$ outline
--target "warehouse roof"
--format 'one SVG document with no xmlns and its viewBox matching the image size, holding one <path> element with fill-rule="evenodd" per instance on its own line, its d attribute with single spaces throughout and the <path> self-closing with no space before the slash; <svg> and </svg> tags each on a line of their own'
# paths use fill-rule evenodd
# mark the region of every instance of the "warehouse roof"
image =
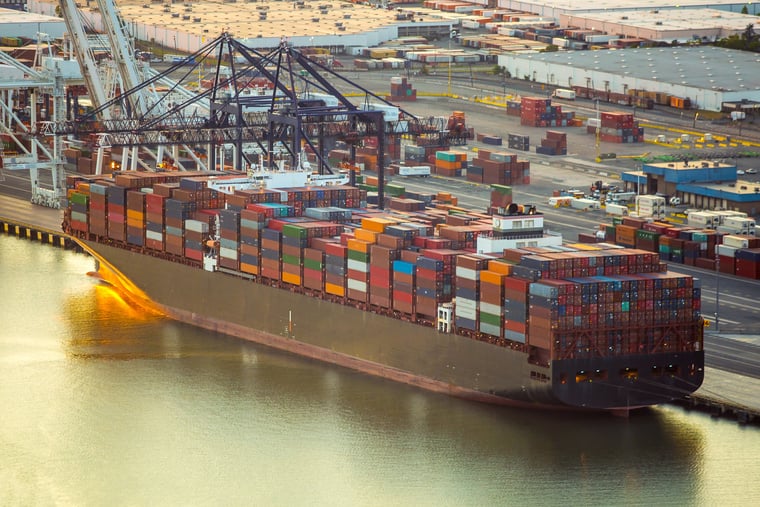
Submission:
<svg viewBox="0 0 760 507">
<path fill-rule="evenodd" d="M 692 33 L 696 36 L 709 35 L 709 40 L 726 37 L 743 32 L 747 26 L 758 21 L 756 16 L 714 9 L 668 9 L 651 11 L 639 10 L 628 10 L 576 13 L 561 17 L 563 25 L 578 26 L 599 30 L 609 33 L 622 33 L 630 37 L 638 36 L 637 30 L 645 30 L 656 35 L 648 39 L 669 41 L 675 38 L 680 38 L 678 32 L 682 32 L 689 39 Z"/>
<path fill-rule="evenodd" d="M 575 51 L 514 55 L 515 59 L 525 59 L 561 65 L 568 65 L 584 70 L 639 77 L 645 76 L 659 82 L 681 84 L 692 87 L 722 91 L 737 91 L 760 90 L 760 75 L 756 70 L 760 61 L 760 54 L 727 49 L 710 46 L 692 46 L 690 47 L 633 48 L 621 50 L 593 51 Z"/>
<path fill-rule="evenodd" d="M 661 0 L 505 0 L 498 3 L 501 8 L 521 9 L 546 15 L 552 15 L 557 16 L 561 13 L 576 13 L 586 11 L 616 11 L 628 9 L 652 10 L 663 9 L 671 9 L 716 8 L 733 9 L 739 11 L 745 3 L 734 0 L 679 0 L 675 5 Z M 752 14 L 754 12 L 752 3 L 746 3 Z M 552 8 L 553 14 L 547 11 Z"/>
<path fill-rule="evenodd" d="M 344 1 L 310 0 L 255 2 L 233 2 L 222 0 L 206 0 L 202 2 L 168 3 L 148 3 L 144 0 L 118 0 L 119 9 L 124 18 L 148 25 L 155 25 L 195 35 L 208 34 L 211 38 L 228 31 L 238 39 L 257 38 L 339 35 L 362 33 L 406 21 L 396 19 L 397 11 L 349 3 Z M 430 10 L 416 9 L 415 21 L 441 21 L 462 19 L 463 15 Z"/>
</svg>

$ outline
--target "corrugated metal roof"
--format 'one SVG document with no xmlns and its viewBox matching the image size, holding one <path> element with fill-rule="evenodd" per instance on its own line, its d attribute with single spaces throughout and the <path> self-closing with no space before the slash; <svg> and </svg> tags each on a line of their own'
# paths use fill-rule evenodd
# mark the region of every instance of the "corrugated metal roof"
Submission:
<svg viewBox="0 0 760 507">
<path fill-rule="evenodd" d="M 576 68 L 622 75 L 630 74 L 643 78 L 655 78 L 659 82 L 680 84 L 699 88 L 729 91 L 760 90 L 760 75 L 757 70 L 760 59 L 760 54 L 726 49 L 710 46 L 698 46 L 682 47 L 646 48 L 631 48 L 623 50 L 591 51 L 575 51 L 531 54 L 518 57 L 557 64 L 570 65 Z"/>
</svg>

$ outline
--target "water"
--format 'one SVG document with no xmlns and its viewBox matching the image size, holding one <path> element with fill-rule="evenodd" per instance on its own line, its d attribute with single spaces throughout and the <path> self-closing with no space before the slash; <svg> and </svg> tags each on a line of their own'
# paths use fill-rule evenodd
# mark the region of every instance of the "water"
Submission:
<svg viewBox="0 0 760 507">
<path fill-rule="evenodd" d="M 514 410 L 471 403 L 295 357 L 136 311 L 86 273 L 95 267 L 89 257 L 1 235 L 0 248 L 0 505 L 369 505 L 473 506 L 492 505 L 734 505 L 760 502 L 760 430 L 667 406 L 638 413 L 628 419 Z"/>
</svg>

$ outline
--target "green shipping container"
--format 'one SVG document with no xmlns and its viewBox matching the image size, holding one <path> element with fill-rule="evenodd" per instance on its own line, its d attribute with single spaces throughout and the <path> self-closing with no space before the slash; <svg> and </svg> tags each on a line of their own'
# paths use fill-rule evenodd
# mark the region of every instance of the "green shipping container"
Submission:
<svg viewBox="0 0 760 507">
<path fill-rule="evenodd" d="M 349 249 L 348 248 L 347 253 L 348 259 L 366 263 L 369 262 L 369 254 Z"/>
<path fill-rule="evenodd" d="M 282 227 L 282 232 L 283 236 L 292 237 L 296 238 L 303 239 L 307 238 L 308 231 L 304 228 L 294 225 L 289 224 Z"/>
<path fill-rule="evenodd" d="M 321 271 L 322 269 L 322 263 L 313 259 L 305 258 L 303 262 L 305 268 L 317 271 Z"/>
<path fill-rule="evenodd" d="M 501 318 L 499 315 L 495 315 L 480 311 L 480 321 L 497 327 L 501 326 Z"/>
<path fill-rule="evenodd" d="M 292 265 L 296 265 L 296 266 L 300 265 L 300 258 L 296 256 L 284 254 L 282 256 L 282 262 L 285 263 Z"/>
</svg>

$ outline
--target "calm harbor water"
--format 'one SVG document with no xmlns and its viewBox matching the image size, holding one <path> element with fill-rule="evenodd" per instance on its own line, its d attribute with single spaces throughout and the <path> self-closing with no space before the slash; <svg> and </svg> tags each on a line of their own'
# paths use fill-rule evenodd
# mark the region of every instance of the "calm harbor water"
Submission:
<svg viewBox="0 0 760 507">
<path fill-rule="evenodd" d="M 743 505 L 760 503 L 760 431 L 667 405 L 644 411 L 627 419 L 514 410 L 470 403 L 302 359 L 134 310 L 109 288 L 85 275 L 95 267 L 87 256 L 0 235 L 0 505 L 419 505 L 442 506 L 525 505 Z"/>
</svg>

